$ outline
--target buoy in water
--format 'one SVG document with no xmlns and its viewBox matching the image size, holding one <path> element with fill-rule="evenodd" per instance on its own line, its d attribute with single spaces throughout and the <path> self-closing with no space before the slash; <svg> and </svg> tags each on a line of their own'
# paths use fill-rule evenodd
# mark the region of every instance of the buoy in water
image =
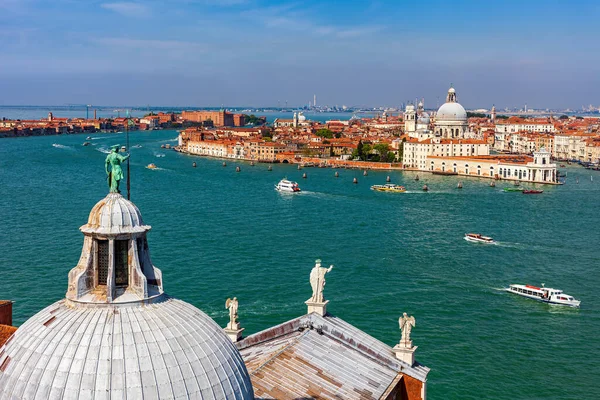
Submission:
<svg viewBox="0 0 600 400">
<path fill-rule="evenodd" d="M 197 167 L 197 163 L 195 162 L 193 162 L 192 167 L 196 168 Z"/>
<path fill-rule="evenodd" d="M 222 164 L 223 167 L 226 167 L 226 163 L 224 161 Z"/>
<path fill-rule="evenodd" d="M 390 176 L 387 176 L 386 181 L 386 182 L 390 183 L 388 182 L 391 182 L 391 180 Z"/>
<path fill-rule="evenodd" d="M 415 181 L 419 181 L 419 176 L 417 175 L 416 174 Z"/>
<path fill-rule="evenodd" d="M 335 175 L 336 178 L 339 177 L 339 174 L 336 170 Z"/>
<path fill-rule="evenodd" d="M 363 173 L 363 176 L 367 176 L 368 174 L 369 173 L 365 170 Z"/>
<path fill-rule="evenodd" d="M 302 177 L 305 179 L 307 178 L 307 174 L 305 172 Z"/>
<path fill-rule="evenodd" d="M 426 185 L 424 185 L 422 189 L 424 191 L 428 191 L 428 186 Z"/>
<path fill-rule="evenodd" d="M 576 183 L 579 184 L 579 179 L 577 176 L 576 181 Z"/>
<path fill-rule="evenodd" d="M 236 172 L 240 172 L 241 170 L 241 169 L 238 165 L 236 168 Z"/>
<path fill-rule="evenodd" d="M 358 181 L 356 177 L 353 179 L 353 183 L 356 184 L 358 183 Z"/>
<path fill-rule="evenodd" d="M 460 181 L 457 185 L 458 190 L 459 189 L 462 189 L 463 187 L 462 181 L 461 183 Z"/>
</svg>

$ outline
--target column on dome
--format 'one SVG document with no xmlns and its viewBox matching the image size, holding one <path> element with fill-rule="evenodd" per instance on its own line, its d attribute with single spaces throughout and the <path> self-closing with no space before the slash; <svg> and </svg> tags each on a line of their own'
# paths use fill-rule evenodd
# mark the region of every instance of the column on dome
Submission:
<svg viewBox="0 0 600 400">
<path fill-rule="evenodd" d="M 79 261 L 76 267 L 71 270 L 68 275 L 69 282 L 68 287 L 67 296 L 71 296 L 74 298 L 78 298 L 84 295 L 94 288 L 95 284 L 94 263 L 94 257 L 92 257 L 96 250 L 96 244 L 91 236 L 85 236 L 81 254 Z"/>
<path fill-rule="evenodd" d="M 129 288 L 144 298 L 148 297 L 148 284 L 147 279 L 142 269 L 142 265 L 140 261 L 140 254 L 138 250 L 138 242 L 146 239 L 143 236 L 129 240 L 128 252 L 129 264 Z"/>
</svg>

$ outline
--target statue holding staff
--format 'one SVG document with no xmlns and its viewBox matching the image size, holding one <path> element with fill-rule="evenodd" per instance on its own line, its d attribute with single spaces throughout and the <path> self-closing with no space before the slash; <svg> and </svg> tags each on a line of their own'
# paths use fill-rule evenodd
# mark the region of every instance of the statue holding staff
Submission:
<svg viewBox="0 0 600 400">
<path fill-rule="evenodd" d="M 120 164 L 130 157 L 129 153 L 125 156 L 118 154 L 119 145 L 115 145 L 111 147 L 111 151 L 106 158 L 105 165 L 105 169 L 108 177 L 107 179 L 110 191 L 110 193 L 120 193 L 119 186 L 120 180 L 124 179 L 124 174 Z"/>
<path fill-rule="evenodd" d="M 324 299 L 323 292 L 325 284 L 325 275 L 331 271 L 333 267 L 332 264 L 329 268 L 321 267 L 321 260 L 316 260 L 316 266 L 311 270 L 310 277 L 310 281 L 313 293 L 309 301 L 319 303 L 323 303 Z"/>
</svg>

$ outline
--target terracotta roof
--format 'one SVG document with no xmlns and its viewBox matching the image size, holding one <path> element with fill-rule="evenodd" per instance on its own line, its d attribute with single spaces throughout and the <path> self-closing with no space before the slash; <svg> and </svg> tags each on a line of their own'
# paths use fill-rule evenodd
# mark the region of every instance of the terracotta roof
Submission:
<svg viewBox="0 0 600 400">
<path fill-rule="evenodd" d="M 342 320 L 329 314 L 325 317 L 312 313 L 250 336 L 237 343 L 251 378 L 256 398 L 283 399 L 316 398 L 325 399 L 379 399 L 387 393 L 391 385 L 397 384 L 401 375 L 408 375 L 422 382 L 426 380 L 429 369 L 417 363 L 411 366 L 395 358 L 392 348 L 356 328 Z"/>
<path fill-rule="evenodd" d="M 6 325 L 0 325 L 0 347 L 4 345 L 6 342 L 12 335 L 17 329 L 17 328 L 12 326 Z"/>
</svg>

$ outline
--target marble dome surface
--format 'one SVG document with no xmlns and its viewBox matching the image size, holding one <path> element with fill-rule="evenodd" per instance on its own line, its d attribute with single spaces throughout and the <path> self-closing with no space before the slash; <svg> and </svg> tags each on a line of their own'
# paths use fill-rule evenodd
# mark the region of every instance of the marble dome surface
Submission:
<svg viewBox="0 0 600 400">
<path fill-rule="evenodd" d="M 199 309 L 185 302 L 165 296 L 163 300 L 152 304 L 127 306 L 76 304 L 68 300 L 61 300 L 49 306 L 26 321 L 0 351 L 0 399 L 253 399 L 253 390 L 249 376 L 241 356 L 231 341 L 217 324 Z"/>
<path fill-rule="evenodd" d="M 453 102 L 447 102 L 441 106 L 438 110 L 436 114 L 436 121 L 456 121 L 467 122 L 467 114 L 465 109 L 459 103 Z"/>
<path fill-rule="evenodd" d="M 149 225 L 144 225 L 140 211 L 135 204 L 128 200 L 118 193 L 109 193 L 106 197 L 98 202 L 90 212 L 87 224 L 79 228 L 83 233 L 112 234 L 137 233 L 145 232 L 151 229 Z"/>
</svg>

